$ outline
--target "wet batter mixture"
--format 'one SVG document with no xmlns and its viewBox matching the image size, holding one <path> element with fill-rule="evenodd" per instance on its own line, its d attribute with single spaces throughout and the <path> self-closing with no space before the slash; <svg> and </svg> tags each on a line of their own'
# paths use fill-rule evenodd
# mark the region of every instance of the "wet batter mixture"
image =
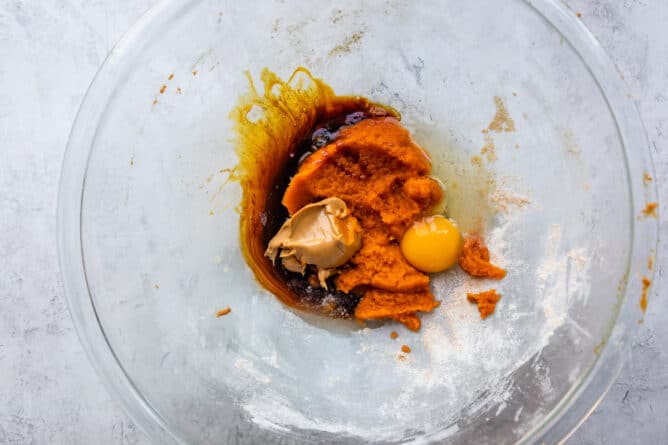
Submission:
<svg viewBox="0 0 668 445">
<path fill-rule="evenodd" d="M 244 191 L 241 206 L 241 244 L 245 257 L 261 284 L 290 306 L 330 316 L 363 320 L 392 319 L 415 331 L 420 328 L 419 312 L 431 312 L 439 303 L 431 292 L 428 273 L 439 272 L 459 263 L 466 272 L 474 276 L 501 279 L 506 272 L 489 263 L 489 255 L 481 241 L 474 237 L 463 241 L 455 223 L 438 214 L 444 193 L 441 183 L 431 176 L 431 162 L 427 152 L 414 141 L 395 110 L 356 96 L 337 96 L 330 87 L 299 68 L 286 83 L 265 68 L 262 74 L 263 91 L 258 91 L 251 80 L 250 91 L 232 113 L 238 135 L 237 153 L 241 161 L 236 173 Z M 490 314 L 497 300 L 485 299 L 485 316 Z M 259 110 L 259 116 L 249 117 Z"/>
</svg>

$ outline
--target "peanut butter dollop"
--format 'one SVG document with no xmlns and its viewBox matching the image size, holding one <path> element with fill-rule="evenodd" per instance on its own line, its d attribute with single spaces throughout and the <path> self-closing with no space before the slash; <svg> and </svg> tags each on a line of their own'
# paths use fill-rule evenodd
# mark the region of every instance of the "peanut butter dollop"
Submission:
<svg viewBox="0 0 668 445">
<path fill-rule="evenodd" d="M 337 197 L 330 197 L 318 202 L 306 205 L 292 215 L 282 226 L 275 236 L 270 241 L 264 254 L 275 263 L 277 256 L 281 259 L 283 266 L 293 272 L 303 273 L 308 265 L 316 266 L 320 283 L 323 287 L 327 287 L 325 280 L 332 275 L 334 269 L 346 263 L 361 247 L 361 228 L 356 218 L 351 216 L 345 202 Z"/>
</svg>

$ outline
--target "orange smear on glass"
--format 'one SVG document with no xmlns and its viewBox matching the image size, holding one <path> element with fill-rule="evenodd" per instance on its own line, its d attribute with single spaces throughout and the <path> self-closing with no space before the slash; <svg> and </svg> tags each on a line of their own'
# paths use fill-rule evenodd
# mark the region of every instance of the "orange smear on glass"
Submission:
<svg viewBox="0 0 668 445">
<path fill-rule="evenodd" d="M 642 290 L 640 302 L 640 306 L 643 313 L 644 314 L 647 308 L 648 301 L 647 298 L 648 290 L 651 284 L 651 281 L 646 277 L 642 277 Z"/>
</svg>

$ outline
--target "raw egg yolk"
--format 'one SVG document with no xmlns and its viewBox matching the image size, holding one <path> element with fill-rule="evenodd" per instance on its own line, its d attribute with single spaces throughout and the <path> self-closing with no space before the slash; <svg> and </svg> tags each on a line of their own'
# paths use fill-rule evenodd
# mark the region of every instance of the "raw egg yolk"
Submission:
<svg viewBox="0 0 668 445">
<path fill-rule="evenodd" d="M 417 220 L 405 233 L 400 244 L 401 251 L 408 262 L 419 270 L 428 273 L 440 272 L 449 268 L 456 264 L 459 256 L 461 245 L 461 235 L 455 224 L 443 216 L 439 215 L 434 215 Z"/>
</svg>

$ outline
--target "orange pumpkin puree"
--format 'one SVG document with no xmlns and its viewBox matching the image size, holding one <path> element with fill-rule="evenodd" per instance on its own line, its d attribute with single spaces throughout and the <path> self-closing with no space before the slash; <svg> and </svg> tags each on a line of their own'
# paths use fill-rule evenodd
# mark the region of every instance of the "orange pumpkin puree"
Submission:
<svg viewBox="0 0 668 445">
<path fill-rule="evenodd" d="M 499 280 L 505 277 L 507 271 L 490 263 L 489 251 L 480 238 L 476 237 L 469 237 L 465 239 L 459 259 L 459 265 L 465 272 L 474 277 L 487 278 L 495 279 Z"/>
<path fill-rule="evenodd" d="M 493 313 L 495 309 L 496 303 L 500 300 L 501 296 L 497 294 L 495 289 L 490 290 L 478 293 L 468 293 L 467 296 L 468 301 L 472 303 L 477 304 L 481 319 L 485 319 L 485 318 Z"/>
<path fill-rule="evenodd" d="M 341 130 L 337 139 L 314 153 L 304 161 L 286 189 L 282 202 L 292 215 L 305 205 L 333 195 L 344 200 L 362 227 L 362 247 L 341 270 L 334 280 L 337 289 L 346 292 L 355 291 L 363 295 L 355 309 L 354 316 L 362 320 L 388 318 L 396 320 L 415 330 L 419 329 L 420 321 L 415 312 L 428 312 L 438 306 L 429 288 L 429 277 L 409 264 L 402 255 L 398 241 L 415 219 L 439 203 L 444 198 L 439 184 L 428 176 L 431 170 L 431 163 L 424 150 L 413 141 L 408 131 L 393 116 L 364 120 Z"/>
</svg>

